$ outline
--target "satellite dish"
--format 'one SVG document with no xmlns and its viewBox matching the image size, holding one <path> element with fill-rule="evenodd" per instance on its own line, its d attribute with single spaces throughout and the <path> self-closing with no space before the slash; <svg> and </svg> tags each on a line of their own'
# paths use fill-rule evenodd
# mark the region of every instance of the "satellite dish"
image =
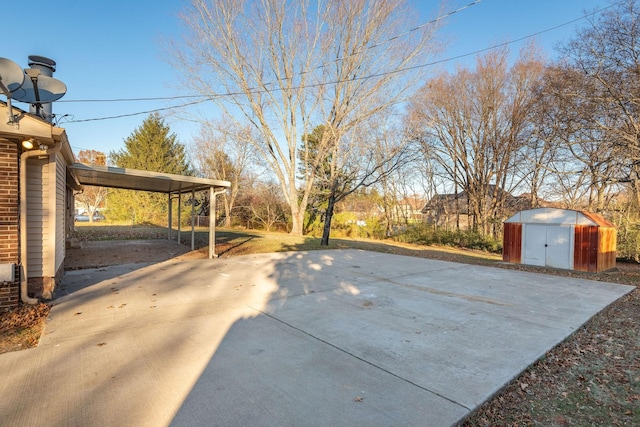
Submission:
<svg viewBox="0 0 640 427">
<path fill-rule="evenodd" d="M 42 75 L 38 75 L 36 81 L 37 91 L 32 80 L 27 78 L 22 86 L 13 94 L 13 98 L 16 100 L 27 103 L 37 103 L 41 104 L 46 103 L 51 103 L 59 99 L 65 95 L 67 88 L 63 82 L 55 78 Z"/>
<path fill-rule="evenodd" d="M 25 78 L 25 74 L 22 68 L 17 63 L 5 58 L 0 58 L 0 90 L 5 93 L 6 96 L 12 96 L 13 93 L 20 89 L 24 82 Z"/>
</svg>

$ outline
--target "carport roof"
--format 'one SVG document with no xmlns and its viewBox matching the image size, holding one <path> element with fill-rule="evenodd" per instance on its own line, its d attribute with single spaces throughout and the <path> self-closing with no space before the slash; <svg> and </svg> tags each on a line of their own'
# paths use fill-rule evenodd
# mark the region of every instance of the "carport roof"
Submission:
<svg viewBox="0 0 640 427">
<path fill-rule="evenodd" d="M 219 190 L 230 187 L 230 183 L 226 181 L 147 171 L 114 167 L 110 166 L 88 165 L 80 163 L 75 163 L 69 167 L 79 184 L 97 186 L 145 191 L 165 193 L 182 193 L 206 190 L 212 188 Z"/>
</svg>

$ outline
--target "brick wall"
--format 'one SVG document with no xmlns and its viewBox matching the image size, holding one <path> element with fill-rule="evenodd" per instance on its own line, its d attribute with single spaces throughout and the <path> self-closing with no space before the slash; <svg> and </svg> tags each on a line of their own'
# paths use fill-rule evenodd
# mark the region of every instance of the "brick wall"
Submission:
<svg viewBox="0 0 640 427">
<path fill-rule="evenodd" d="M 18 265 L 19 259 L 19 174 L 18 168 L 19 164 L 19 152 L 16 143 L 0 139 L 0 264 L 10 263 Z M 19 302 L 19 272 L 17 266 L 14 274 L 16 282 L 0 282 L 0 311 L 17 306 Z"/>
</svg>

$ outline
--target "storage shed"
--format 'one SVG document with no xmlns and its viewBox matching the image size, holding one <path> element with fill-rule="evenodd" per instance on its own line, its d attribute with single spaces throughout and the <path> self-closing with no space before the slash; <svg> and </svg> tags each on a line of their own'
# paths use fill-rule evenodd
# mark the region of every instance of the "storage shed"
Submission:
<svg viewBox="0 0 640 427">
<path fill-rule="evenodd" d="M 599 215 L 582 211 L 551 208 L 540 208 L 518 212 L 504 222 L 503 245 L 503 261 L 507 262 L 591 272 L 600 272 L 615 268 L 616 258 L 616 231 L 614 225 Z"/>
</svg>

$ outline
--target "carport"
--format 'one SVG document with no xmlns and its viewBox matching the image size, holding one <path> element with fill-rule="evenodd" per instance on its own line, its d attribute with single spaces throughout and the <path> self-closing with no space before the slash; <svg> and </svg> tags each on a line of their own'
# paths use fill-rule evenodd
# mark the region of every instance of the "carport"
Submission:
<svg viewBox="0 0 640 427">
<path fill-rule="evenodd" d="M 167 194 L 168 212 L 168 239 L 172 240 L 172 199 L 178 197 L 178 230 L 177 238 L 180 242 L 181 199 L 183 194 L 191 194 L 192 201 L 195 197 L 195 193 L 199 191 L 208 191 L 210 199 L 210 212 L 215 212 L 216 196 L 225 192 L 230 186 L 230 182 L 226 181 L 156 172 L 107 166 L 93 165 L 88 165 L 80 163 L 75 163 L 69 167 L 71 179 L 75 180 L 77 184 L 162 193 Z M 209 258 L 216 258 L 215 247 L 215 219 L 211 220 L 210 215 L 209 228 Z M 195 235 L 194 222 L 195 208 L 192 203 L 191 214 L 192 218 L 191 225 L 191 247 L 193 251 L 195 244 Z"/>
</svg>

